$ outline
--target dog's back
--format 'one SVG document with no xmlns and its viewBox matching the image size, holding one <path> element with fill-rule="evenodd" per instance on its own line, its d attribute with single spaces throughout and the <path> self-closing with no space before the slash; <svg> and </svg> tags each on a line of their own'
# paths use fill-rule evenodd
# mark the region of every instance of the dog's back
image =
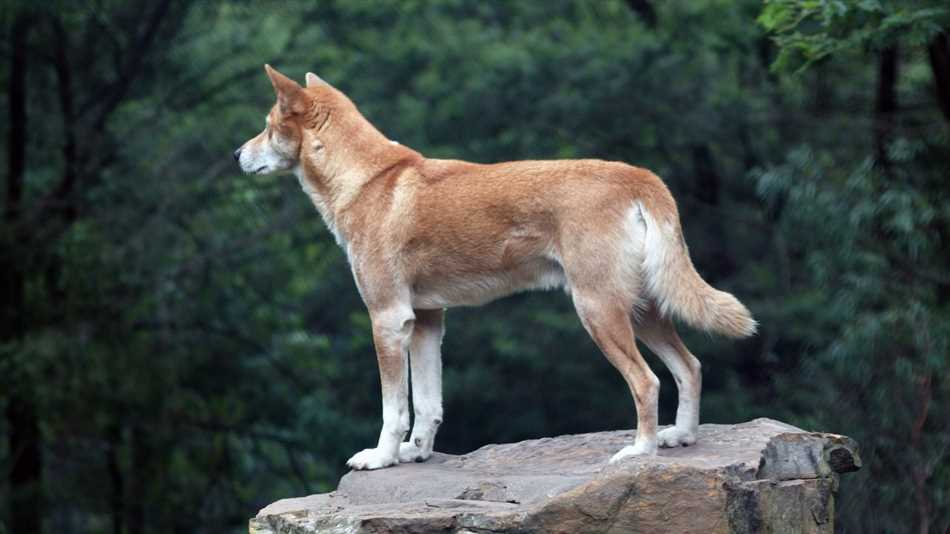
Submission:
<svg viewBox="0 0 950 534">
<path fill-rule="evenodd" d="M 361 225 L 364 241 L 387 250 L 389 261 L 412 288 L 414 307 L 421 308 L 480 304 L 516 291 L 578 286 L 593 281 L 628 299 L 632 310 L 653 304 L 664 314 L 674 313 L 696 327 L 738 337 L 753 333 L 755 325 L 745 308 L 729 295 L 709 287 L 695 271 L 682 238 L 675 201 L 664 183 L 652 172 L 622 163 L 597 160 L 519 161 L 485 165 L 462 161 L 419 158 L 402 168 L 398 175 L 383 178 L 374 199 L 361 209 Z"/>
</svg>

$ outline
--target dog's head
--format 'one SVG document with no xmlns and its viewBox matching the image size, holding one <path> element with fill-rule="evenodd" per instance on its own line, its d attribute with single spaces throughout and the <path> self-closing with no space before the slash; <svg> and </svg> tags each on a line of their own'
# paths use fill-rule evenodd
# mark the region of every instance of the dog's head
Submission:
<svg viewBox="0 0 950 534">
<path fill-rule="evenodd" d="M 277 101 L 266 117 L 266 125 L 262 132 L 245 143 L 233 153 L 243 172 L 262 175 L 290 171 L 296 168 L 305 160 L 311 161 L 318 158 L 325 147 L 321 134 L 330 121 L 335 109 L 345 105 L 348 101 L 344 95 L 312 73 L 306 74 L 306 87 L 302 87 L 297 83 L 266 64 L 265 69 L 276 93 Z"/>
</svg>

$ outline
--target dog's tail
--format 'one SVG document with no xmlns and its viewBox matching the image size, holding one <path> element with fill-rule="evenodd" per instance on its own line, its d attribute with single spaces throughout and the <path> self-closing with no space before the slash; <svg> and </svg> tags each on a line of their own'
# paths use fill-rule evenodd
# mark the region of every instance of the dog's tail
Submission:
<svg viewBox="0 0 950 534">
<path fill-rule="evenodd" d="M 757 324 L 746 307 L 734 295 L 713 288 L 697 273 L 690 258 L 680 225 L 678 215 L 675 210 L 666 217 L 655 216 L 642 207 L 641 212 L 646 226 L 644 267 L 647 290 L 664 316 L 674 314 L 690 325 L 703 330 L 716 332 L 729 337 L 740 338 L 751 336 L 756 332 Z"/>
</svg>

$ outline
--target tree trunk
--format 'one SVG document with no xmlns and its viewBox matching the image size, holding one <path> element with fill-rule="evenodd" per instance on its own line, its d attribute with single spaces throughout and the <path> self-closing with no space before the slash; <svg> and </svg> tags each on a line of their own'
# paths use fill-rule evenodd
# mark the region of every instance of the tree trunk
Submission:
<svg viewBox="0 0 950 534">
<path fill-rule="evenodd" d="M 128 516 L 127 524 L 129 534 L 144 534 L 146 521 L 145 507 L 147 499 L 146 484 L 150 476 L 149 465 L 151 461 L 151 452 L 149 438 L 144 429 L 137 425 L 132 429 L 131 438 L 132 469 L 136 475 L 130 478 L 128 506 L 127 504 Z"/>
<path fill-rule="evenodd" d="M 886 170 L 889 166 L 887 151 L 893 136 L 895 124 L 895 116 L 898 106 L 896 88 L 898 76 L 898 66 L 899 58 L 897 45 L 895 44 L 882 50 L 879 59 L 878 81 L 875 110 L 874 135 L 875 161 L 877 165 Z"/>
<path fill-rule="evenodd" d="M 12 394 L 7 404 L 6 415 L 8 425 L 10 454 L 12 458 L 12 467 L 9 474 L 10 492 L 10 531 L 16 533 L 42 533 L 42 484 L 41 480 L 42 460 L 40 445 L 40 431 L 33 397 L 21 390 Z"/>
<path fill-rule="evenodd" d="M 65 31 L 59 19 L 54 17 L 50 21 L 54 45 L 53 64 L 57 79 L 58 93 L 64 139 L 62 153 L 64 167 L 62 177 L 59 184 L 52 194 L 54 202 L 53 209 L 59 211 L 67 226 L 74 222 L 78 215 L 76 205 L 71 196 L 79 178 L 79 169 L 80 161 L 78 155 L 75 130 L 75 115 L 73 101 L 72 75 L 67 51 L 69 46 L 69 36 Z"/>
<path fill-rule="evenodd" d="M 696 195 L 699 200 L 711 206 L 719 207 L 720 203 L 722 183 L 717 167 L 713 153 L 709 146 L 704 144 L 697 144 L 692 147 L 691 156 L 696 188 Z M 711 253 L 715 270 L 712 276 L 719 276 L 731 273 L 735 270 L 735 266 L 725 240 L 725 228 L 720 218 L 718 217 L 709 222 L 709 230 L 711 235 L 723 240 L 723 245 L 716 247 Z"/>
<path fill-rule="evenodd" d="M 122 427 L 118 424 L 114 424 L 108 429 L 107 464 L 111 482 L 111 490 L 110 503 L 112 518 L 113 534 L 122 534 L 124 527 L 124 481 L 121 468 L 120 453 L 122 442 Z"/>
<path fill-rule="evenodd" d="M 927 462 L 918 460 L 909 472 L 913 481 L 916 506 L 916 516 L 917 531 L 921 534 L 926 534 L 930 533 L 931 517 L 931 506 L 926 482 L 932 474 L 926 466 Z M 928 417 L 930 405 L 932 398 L 932 376 L 929 372 L 918 378 L 918 395 L 916 411 L 910 437 L 910 449 L 916 453 L 921 453 L 924 430 Z"/>
<path fill-rule="evenodd" d="M 946 121 L 950 124 L 950 39 L 947 32 L 941 32 L 928 44 L 928 53 L 934 80 L 936 96 L 939 107 Z"/>
<path fill-rule="evenodd" d="M 27 117 L 26 113 L 25 80 L 27 57 L 27 36 L 35 20 L 31 15 L 19 13 L 13 22 L 11 66 L 8 90 L 9 100 L 8 167 L 6 188 L 7 196 L 4 208 L 4 249 L 0 258 L 0 304 L 2 311 L 0 318 L 0 342 L 14 344 L 22 340 L 26 331 L 25 278 L 20 251 L 30 250 L 16 230 L 22 214 L 21 209 L 25 165 Z M 42 457 L 40 427 L 35 401 L 26 371 L 13 377 L 5 412 L 8 428 L 8 445 L 12 463 L 8 476 L 10 492 L 10 530 L 15 533 L 42 533 Z"/>
</svg>

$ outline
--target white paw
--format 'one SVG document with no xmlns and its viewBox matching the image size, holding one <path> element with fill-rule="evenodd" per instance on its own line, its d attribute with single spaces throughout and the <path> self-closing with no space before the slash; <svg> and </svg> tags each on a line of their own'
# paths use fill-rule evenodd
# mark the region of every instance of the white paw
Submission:
<svg viewBox="0 0 950 534">
<path fill-rule="evenodd" d="M 431 452 L 426 452 L 411 442 L 400 443 L 399 454 L 399 461 L 403 463 L 416 462 L 423 462 L 431 456 Z"/>
<path fill-rule="evenodd" d="M 657 449 L 655 443 L 641 442 L 633 445 L 624 447 L 611 458 L 609 462 L 613 463 L 625 458 L 633 456 L 655 456 Z"/>
<path fill-rule="evenodd" d="M 660 447 L 669 447 L 688 446 L 696 443 L 696 434 L 689 430 L 674 426 L 669 428 L 664 429 L 658 432 L 657 437 L 658 443 Z"/>
<path fill-rule="evenodd" d="M 369 470 L 383 468 L 394 465 L 398 462 L 398 458 L 380 451 L 377 447 L 373 449 L 365 449 L 351 457 L 347 462 L 347 465 L 354 470 Z"/>
</svg>

